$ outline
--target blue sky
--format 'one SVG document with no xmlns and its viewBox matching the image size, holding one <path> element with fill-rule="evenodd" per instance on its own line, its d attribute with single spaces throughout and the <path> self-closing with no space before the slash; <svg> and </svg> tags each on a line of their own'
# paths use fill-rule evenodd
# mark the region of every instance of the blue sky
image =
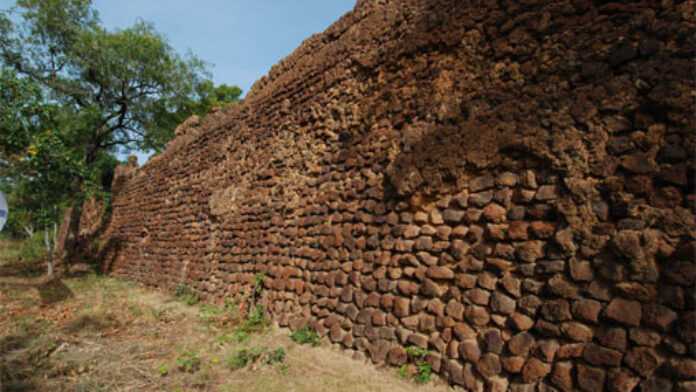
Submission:
<svg viewBox="0 0 696 392">
<path fill-rule="evenodd" d="M 238 84 L 246 93 L 252 84 L 269 70 L 271 66 L 292 52 L 301 42 L 312 34 L 323 31 L 341 16 L 353 8 L 356 0 L 201 0 L 193 2 L 189 0 L 93 0 L 103 22 L 109 28 L 127 27 L 140 18 L 153 23 L 158 31 L 162 32 L 176 49 L 183 53 L 190 50 L 205 61 L 214 65 L 211 69 L 215 83 Z"/>
<path fill-rule="evenodd" d="M 211 65 L 210 69 L 215 82 L 240 86 L 246 93 L 254 82 L 269 71 L 270 67 L 289 54 L 311 35 L 323 31 L 341 16 L 353 8 L 356 0 L 201 0 L 197 1 L 183 0 L 92 0 L 105 26 L 110 29 L 127 27 L 139 19 L 153 23 L 156 29 L 167 37 L 172 46 L 181 53 L 190 51 Z M 14 0 L 0 0 L 0 9 L 6 9 L 14 4 Z M 145 156 L 139 156 L 141 164 Z"/>
</svg>

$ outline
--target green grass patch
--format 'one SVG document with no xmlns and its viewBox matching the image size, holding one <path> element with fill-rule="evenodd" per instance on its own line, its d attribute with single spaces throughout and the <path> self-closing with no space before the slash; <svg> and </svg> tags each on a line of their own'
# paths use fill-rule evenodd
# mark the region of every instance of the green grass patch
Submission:
<svg viewBox="0 0 696 392">
<path fill-rule="evenodd" d="M 231 370 L 235 370 L 243 368 L 255 362 L 262 356 L 266 349 L 262 347 L 254 347 L 250 349 L 243 349 L 236 352 L 229 356 L 226 360 L 227 365 Z"/>
<path fill-rule="evenodd" d="M 247 317 L 238 328 L 238 332 L 239 331 L 249 334 L 263 332 L 270 326 L 270 322 L 266 316 L 264 308 L 260 305 L 256 305 L 249 313 Z"/>
<path fill-rule="evenodd" d="M 200 358 L 197 353 L 190 351 L 186 351 L 179 356 L 176 361 L 177 368 L 181 371 L 187 373 L 194 373 L 200 370 L 202 362 Z"/>
<path fill-rule="evenodd" d="M 200 301 L 200 297 L 192 288 L 187 285 L 183 284 L 179 284 L 175 290 L 175 297 L 187 305 L 192 306 L 198 304 Z"/>
<path fill-rule="evenodd" d="M 308 344 L 312 346 L 318 346 L 320 343 L 320 337 L 318 333 L 309 327 L 306 326 L 293 332 L 290 337 L 293 341 L 299 344 Z"/>
<path fill-rule="evenodd" d="M 429 382 L 432 378 L 432 366 L 425 360 L 429 352 L 427 349 L 415 346 L 411 346 L 406 349 L 406 352 L 410 360 L 414 362 L 415 368 L 413 374 L 409 370 L 410 365 L 405 365 L 400 368 L 399 373 L 400 377 L 404 378 L 408 378 L 412 377 L 417 383 L 424 384 Z"/>
</svg>

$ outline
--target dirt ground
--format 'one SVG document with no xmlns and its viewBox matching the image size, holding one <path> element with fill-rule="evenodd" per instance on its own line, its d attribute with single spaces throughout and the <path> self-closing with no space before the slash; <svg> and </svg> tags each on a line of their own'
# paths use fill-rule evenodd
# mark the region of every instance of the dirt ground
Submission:
<svg viewBox="0 0 696 392">
<path fill-rule="evenodd" d="M 91 274 L 50 281 L 41 278 L 42 265 L 23 262 L 14 259 L 8 242 L 0 242 L 0 391 L 231 391 L 258 392 L 293 391 L 299 392 L 328 391 L 423 392 L 452 391 L 449 387 L 435 380 L 423 385 L 402 378 L 394 368 L 378 369 L 363 360 L 356 360 L 324 341 L 318 346 L 301 345 L 290 340 L 289 331 L 272 326 L 247 334 L 238 331 L 244 320 L 235 312 L 236 306 L 189 304 L 180 297 L 140 287 L 130 282 Z M 239 365 L 240 350 L 258 355 L 243 366 Z"/>
</svg>

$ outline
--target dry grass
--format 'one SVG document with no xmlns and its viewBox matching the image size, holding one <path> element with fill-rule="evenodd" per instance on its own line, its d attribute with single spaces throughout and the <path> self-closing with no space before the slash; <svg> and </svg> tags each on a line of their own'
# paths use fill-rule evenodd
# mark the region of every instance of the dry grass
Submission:
<svg viewBox="0 0 696 392">
<path fill-rule="evenodd" d="M 231 391 L 258 392 L 363 391 L 386 392 L 415 391 L 430 392 L 451 390 L 445 385 L 418 385 L 399 379 L 396 370 L 391 368 L 380 370 L 362 361 L 357 361 L 324 343 L 320 347 L 300 346 L 289 340 L 289 331 L 272 327 L 264 333 L 253 334 L 248 341 L 240 343 L 231 338 L 239 321 L 230 309 L 206 305 L 188 306 L 169 295 L 139 287 L 131 283 L 111 278 L 88 275 L 32 286 L 0 284 L 0 391 Z M 287 354 L 284 363 L 267 365 L 261 361 L 238 370 L 231 370 L 225 360 L 242 348 L 260 348 L 275 350 L 282 347 Z M 191 372 L 181 366 L 192 358 L 199 362 Z"/>
</svg>

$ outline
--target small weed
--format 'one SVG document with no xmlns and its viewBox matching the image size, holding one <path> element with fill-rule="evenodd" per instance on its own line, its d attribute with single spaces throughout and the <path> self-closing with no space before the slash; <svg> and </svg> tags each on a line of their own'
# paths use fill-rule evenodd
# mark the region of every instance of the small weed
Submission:
<svg viewBox="0 0 696 392">
<path fill-rule="evenodd" d="M 306 326 L 300 329 L 299 329 L 291 334 L 290 337 L 294 342 L 301 344 L 309 344 L 313 346 L 318 346 L 320 342 L 320 337 L 317 332 L 310 328 Z"/>
<path fill-rule="evenodd" d="M 398 371 L 398 374 L 401 379 L 408 379 L 409 377 L 409 371 L 408 364 L 405 364 L 401 366 Z"/>
<path fill-rule="evenodd" d="M 246 343 L 250 338 L 250 334 L 240 330 L 236 330 L 230 334 L 225 334 L 220 336 L 216 339 L 219 344 L 237 343 L 240 344 Z"/>
<path fill-rule="evenodd" d="M 243 349 L 238 351 L 227 358 L 226 361 L 227 365 L 230 369 L 235 370 L 243 368 L 250 364 L 254 363 L 261 357 L 265 350 L 265 348 L 261 347 L 255 347 L 250 349 Z"/>
<path fill-rule="evenodd" d="M 132 316 L 136 318 L 141 317 L 144 313 L 142 309 L 139 305 L 135 304 L 130 304 L 129 303 L 128 308 Z"/>
<path fill-rule="evenodd" d="M 181 301 L 190 306 L 198 304 L 200 302 L 200 298 L 194 290 L 188 286 L 184 284 L 179 284 L 175 290 L 175 296 Z"/>
<path fill-rule="evenodd" d="M 284 376 L 288 374 L 289 368 L 288 364 L 286 363 L 281 363 L 279 367 L 278 368 L 279 372 Z"/>
<path fill-rule="evenodd" d="M 263 272 L 259 272 L 261 273 L 257 273 L 254 277 L 254 291 L 256 295 L 260 294 L 262 292 L 263 288 L 263 283 L 267 275 Z"/>
<path fill-rule="evenodd" d="M 406 350 L 407 355 L 411 358 L 416 359 L 422 359 L 426 356 L 428 355 L 429 351 L 426 349 L 420 347 L 414 346 L 409 346 Z"/>
<path fill-rule="evenodd" d="M 199 316 L 201 320 L 207 323 L 214 321 L 224 314 L 224 310 L 218 307 L 208 304 L 204 304 L 200 307 Z"/>
<path fill-rule="evenodd" d="M 156 307 L 158 308 L 150 308 L 150 312 L 152 316 L 156 321 L 160 322 L 164 321 L 166 316 L 167 310 L 166 308 L 162 308 Z"/>
<path fill-rule="evenodd" d="M 165 364 L 161 364 L 157 369 L 158 372 L 161 377 L 164 377 L 168 375 L 169 373 L 169 367 Z"/>
<path fill-rule="evenodd" d="M 429 350 L 419 347 L 411 346 L 406 349 L 407 356 L 415 362 L 415 369 L 413 369 L 411 365 L 403 365 L 399 371 L 399 376 L 403 378 L 410 378 L 412 373 L 413 373 L 413 379 L 418 383 L 424 384 L 429 382 L 432 377 L 432 366 L 424 360 L 429 353 Z M 411 372 L 412 368 L 415 372 Z"/>
<path fill-rule="evenodd" d="M 176 363 L 179 370 L 188 373 L 194 373 L 200 370 L 201 360 L 196 353 L 189 351 L 183 353 L 177 358 Z"/>
<path fill-rule="evenodd" d="M 249 341 L 250 337 L 250 335 L 249 334 L 245 332 L 240 330 L 237 330 L 233 332 L 232 336 L 235 342 L 240 344 Z"/>
<path fill-rule="evenodd" d="M 272 351 L 267 355 L 265 363 L 270 365 L 278 363 L 283 363 L 285 360 L 286 356 L 286 352 L 284 348 L 280 347 L 275 350 Z"/>
<path fill-rule="evenodd" d="M 266 329 L 269 325 L 269 321 L 266 317 L 264 309 L 262 305 L 258 305 L 252 309 L 247 318 L 237 330 L 248 334 L 257 332 L 261 332 Z"/>
<path fill-rule="evenodd" d="M 418 362 L 416 366 L 417 366 L 417 373 L 415 377 L 416 382 L 423 384 L 427 383 L 431 380 L 432 372 L 432 367 L 429 363 L 425 362 Z"/>
</svg>

